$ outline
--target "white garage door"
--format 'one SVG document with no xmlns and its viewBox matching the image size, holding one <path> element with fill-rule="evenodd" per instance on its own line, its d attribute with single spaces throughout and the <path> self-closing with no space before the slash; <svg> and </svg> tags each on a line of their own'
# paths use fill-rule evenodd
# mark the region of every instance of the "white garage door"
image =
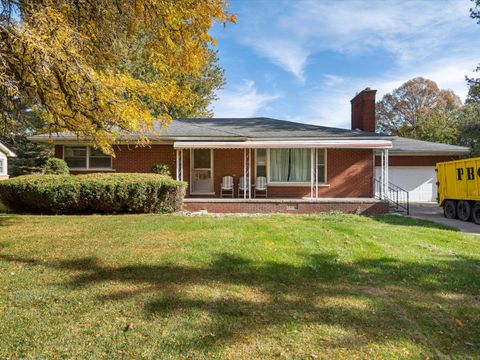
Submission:
<svg viewBox="0 0 480 360">
<path fill-rule="evenodd" d="M 409 198 L 411 202 L 427 202 L 436 201 L 437 193 L 435 167 L 397 167 L 389 166 L 389 181 L 409 192 Z M 379 178 L 381 173 L 380 167 L 376 167 L 376 177 Z"/>
</svg>

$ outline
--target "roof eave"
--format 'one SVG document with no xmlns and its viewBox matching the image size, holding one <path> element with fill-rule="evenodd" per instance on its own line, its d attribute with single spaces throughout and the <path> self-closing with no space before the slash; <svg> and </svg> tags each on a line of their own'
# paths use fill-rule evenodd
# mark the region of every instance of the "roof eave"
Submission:
<svg viewBox="0 0 480 360">
<path fill-rule="evenodd" d="M 464 150 L 442 151 L 399 151 L 393 149 L 389 151 L 389 155 L 392 156 L 457 156 L 464 155 L 470 152 L 470 150 Z"/>
<path fill-rule="evenodd" d="M 2 143 L 0 143 L 0 151 L 4 153 L 7 157 L 16 157 L 17 155 Z"/>
</svg>

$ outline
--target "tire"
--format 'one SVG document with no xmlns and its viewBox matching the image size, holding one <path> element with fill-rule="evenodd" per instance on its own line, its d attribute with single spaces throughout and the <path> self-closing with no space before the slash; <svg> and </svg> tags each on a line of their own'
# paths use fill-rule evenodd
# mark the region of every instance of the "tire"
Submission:
<svg viewBox="0 0 480 360">
<path fill-rule="evenodd" d="M 450 200 L 446 200 L 444 204 L 444 216 L 449 219 L 456 219 L 457 215 L 456 205 L 455 201 Z"/>
<path fill-rule="evenodd" d="M 476 202 L 472 208 L 472 219 L 475 224 L 480 225 L 480 203 L 478 202 Z"/>
<path fill-rule="evenodd" d="M 460 220 L 465 221 L 469 221 L 471 214 L 471 206 L 469 202 L 468 201 L 460 200 L 457 204 L 457 215 Z"/>
</svg>

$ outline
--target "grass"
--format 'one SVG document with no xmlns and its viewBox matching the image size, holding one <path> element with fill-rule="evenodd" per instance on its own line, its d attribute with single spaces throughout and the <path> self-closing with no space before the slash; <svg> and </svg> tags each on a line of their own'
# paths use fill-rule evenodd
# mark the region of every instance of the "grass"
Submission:
<svg viewBox="0 0 480 360">
<path fill-rule="evenodd" d="M 334 214 L 317 216 L 227 217 L 223 218 L 144 215 L 107 216 L 56 216 L 0 215 L 0 358 L 257 358 L 386 358 L 478 358 L 480 353 L 480 238 L 450 230 L 430 222 L 393 216 L 371 218 Z"/>
</svg>

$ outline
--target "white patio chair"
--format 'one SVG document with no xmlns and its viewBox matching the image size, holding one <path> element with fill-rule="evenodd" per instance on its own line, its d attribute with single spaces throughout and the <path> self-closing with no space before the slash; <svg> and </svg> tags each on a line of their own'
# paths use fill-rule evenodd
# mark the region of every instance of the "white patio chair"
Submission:
<svg viewBox="0 0 480 360">
<path fill-rule="evenodd" d="M 264 192 L 265 199 L 267 196 L 268 190 L 267 185 L 267 181 L 266 177 L 262 176 L 259 177 L 256 177 L 254 192 L 254 197 L 256 198 L 258 194 L 256 193 L 259 192 Z"/>
<path fill-rule="evenodd" d="M 241 176 L 239 179 L 238 190 L 238 197 L 240 198 L 246 191 L 247 197 L 248 195 L 248 191 L 249 191 L 247 182 L 245 177 Z"/>
<path fill-rule="evenodd" d="M 224 195 L 230 195 L 233 199 L 234 195 L 234 184 L 233 177 L 231 176 L 223 176 L 222 179 L 220 194 L 221 197 L 223 197 L 225 192 L 227 193 Z"/>
</svg>

